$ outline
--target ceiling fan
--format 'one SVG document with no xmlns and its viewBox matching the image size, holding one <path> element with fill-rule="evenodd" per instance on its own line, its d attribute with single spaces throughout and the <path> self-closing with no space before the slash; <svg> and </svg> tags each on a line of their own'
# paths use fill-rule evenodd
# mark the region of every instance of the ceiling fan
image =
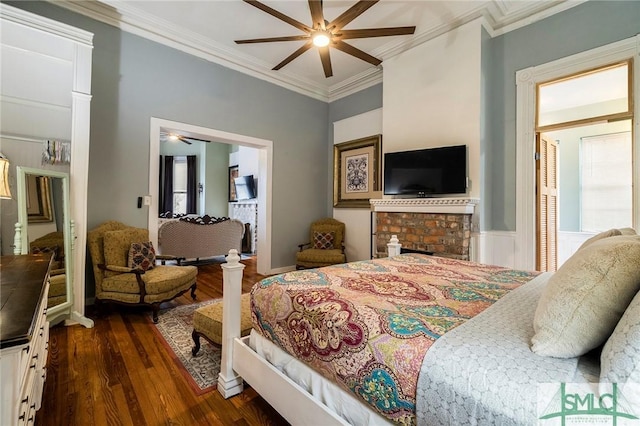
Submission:
<svg viewBox="0 0 640 426">
<path fill-rule="evenodd" d="M 185 136 L 175 133 L 161 132 L 161 139 L 166 142 L 167 141 L 180 141 L 189 145 L 191 145 L 194 141 L 201 142 L 209 143 L 211 141 L 193 137 Z"/>
<path fill-rule="evenodd" d="M 330 57 L 329 48 L 332 47 L 376 66 L 383 61 L 343 41 L 350 39 L 413 34 L 416 26 L 344 30 L 342 28 L 378 2 L 380 0 L 361 0 L 331 22 L 326 21 L 323 14 L 322 0 L 308 0 L 312 22 L 310 27 L 258 1 L 252 0 L 243 0 L 247 3 L 295 27 L 305 33 L 300 35 L 240 40 L 235 40 L 237 44 L 306 40 L 306 43 L 272 69 L 277 71 L 308 50 L 314 45 L 318 47 L 324 73 L 327 78 L 333 75 Z"/>
</svg>

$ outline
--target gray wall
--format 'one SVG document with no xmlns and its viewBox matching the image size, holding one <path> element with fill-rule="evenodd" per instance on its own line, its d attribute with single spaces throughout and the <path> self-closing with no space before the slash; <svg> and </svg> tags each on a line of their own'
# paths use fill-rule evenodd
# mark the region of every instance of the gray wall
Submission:
<svg viewBox="0 0 640 426">
<path fill-rule="evenodd" d="M 491 219 L 487 229 L 514 231 L 516 220 L 515 214 L 516 196 L 515 190 L 516 144 L 516 93 L 515 74 L 518 70 L 545 63 L 640 34 L 640 1 L 589 1 L 566 11 L 491 40 L 489 51 L 491 67 L 489 75 L 492 92 L 488 115 L 491 138 L 487 141 L 486 162 L 491 181 L 491 193 L 482 202 L 487 205 L 485 211 Z"/>
<path fill-rule="evenodd" d="M 272 268 L 293 265 L 297 244 L 306 238 L 309 222 L 326 214 L 328 193 L 327 177 L 329 166 L 327 154 L 329 104 L 325 103 L 150 41 L 44 2 L 10 2 L 15 6 L 94 33 L 88 209 L 88 229 L 108 220 L 119 220 L 135 226 L 147 226 L 147 211 L 136 207 L 137 197 L 148 192 L 149 135 L 150 116 L 266 139 L 273 141 L 273 185 Z"/>
</svg>

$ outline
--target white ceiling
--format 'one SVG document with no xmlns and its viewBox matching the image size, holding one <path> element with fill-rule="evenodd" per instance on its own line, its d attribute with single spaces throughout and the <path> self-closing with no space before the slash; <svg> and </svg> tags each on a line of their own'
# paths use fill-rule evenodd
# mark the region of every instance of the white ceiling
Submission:
<svg viewBox="0 0 640 426">
<path fill-rule="evenodd" d="M 300 30 L 240 0 L 160 1 L 143 0 L 131 1 L 107 0 L 100 2 L 93 0 L 87 1 L 50 0 L 59 5 L 131 32 L 240 71 L 322 100 L 331 101 L 380 82 L 384 63 L 378 67 L 331 48 L 332 77 L 325 79 L 318 52 L 314 47 L 277 72 L 270 69 L 296 50 L 304 42 L 294 41 L 237 45 L 233 40 L 294 35 L 303 34 Z M 495 36 L 574 6 L 582 1 L 468 0 L 382 0 L 347 25 L 344 29 L 354 29 L 416 25 L 415 35 L 349 40 L 350 44 L 384 61 L 389 58 L 471 20 L 481 18 L 490 34 Z M 307 1 L 301 0 L 282 1 L 264 0 L 265 4 L 307 25 L 312 25 Z M 356 0 L 324 0 L 324 18 L 330 21 L 355 4 Z"/>
</svg>

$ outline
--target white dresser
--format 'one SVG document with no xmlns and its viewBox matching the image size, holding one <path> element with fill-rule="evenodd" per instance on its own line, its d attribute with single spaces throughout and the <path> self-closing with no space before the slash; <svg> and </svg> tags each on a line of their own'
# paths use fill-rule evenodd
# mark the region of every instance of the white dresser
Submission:
<svg viewBox="0 0 640 426">
<path fill-rule="evenodd" d="M 36 412 L 41 406 L 42 396 L 46 374 L 46 368 L 48 352 L 49 326 L 46 316 L 46 312 L 51 255 L 0 256 L 0 278 L 1 282 L 0 295 L 1 300 L 0 321 L 0 426 L 17 425 L 34 425 Z"/>
</svg>

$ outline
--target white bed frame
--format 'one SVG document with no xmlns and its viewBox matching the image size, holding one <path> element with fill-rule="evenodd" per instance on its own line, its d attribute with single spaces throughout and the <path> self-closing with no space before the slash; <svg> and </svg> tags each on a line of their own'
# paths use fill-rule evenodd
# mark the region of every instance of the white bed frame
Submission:
<svg viewBox="0 0 640 426">
<path fill-rule="evenodd" d="M 348 425 L 346 421 L 313 396 L 282 373 L 249 347 L 248 337 L 240 338 L 240 328 L 242 280 L 244 265 L 240 263 L 240 257 L 235 249 L 231 249 L 226 258 L 227 262 L 221 265 L 223 270 L 223 319 L 221 365 L 217 388 L 225 399 L 243 392 L 243 380 L 248 383 L 277 411 L 290 423 L 296 425 L 322 424 L 327 425 Z M 389 257 L 400 254 L 401 246 L 394 234 L 387 245 Z"/>
</svg>

